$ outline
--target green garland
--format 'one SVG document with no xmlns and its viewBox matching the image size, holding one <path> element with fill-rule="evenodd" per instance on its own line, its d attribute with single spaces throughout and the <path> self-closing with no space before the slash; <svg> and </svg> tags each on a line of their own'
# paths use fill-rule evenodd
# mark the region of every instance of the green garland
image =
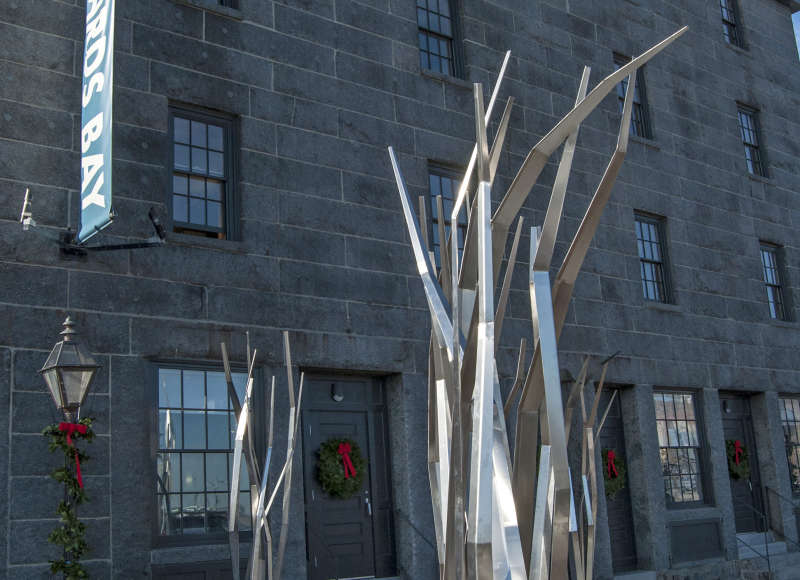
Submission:
<svg viewBox="0 0 800 580">
<path fill-rule="evenodd" d="M 737 480 L 742 479 L 746 480 L 750 478 L 750 469 L 748 453 L 747 449 L 744 445 L 740 445 L 741 452 L 739 456 L 739 464 L 736 463 L 735 440 L 726 440 L 726 448 L 729 473 L 732 478 Z"/>
<path fill-rule="evenodd" d="M 73 446 L 68 445 L 66 432 L 60 431 L 58 423 L 50 425 L 43 430 L 42 434 L 50 438 L 49 449 L 51 453 L 62 450 L 65 460 L 64 467 L 55 469 L 51 474 L 52 478 L 66 487 L 66 499 L 60 502 L 56 512 L 60 517 L 60 525 L 49 534 L 48 541 L 63 548 L 63 556 L 59 559 L 50 561 L 52 574 L 62 574 L 66 580 L 74 580 L 89 578 L 89 574 L 79 561 L 89 550 L 88 544 L 85 539 L 86 525 L 78 520 L 75 507 L 89 500 L 86 491 L 79 485 L 75 468 L 77 441 L 83 439 L 91 441 L 96 437 L 91 428 L 92 418 L 83 418 L 78 423 L 87 427 L 86 433 L 73 432 L 71 436 Z M 77 449 L 77 454 L 82 465 L 90 458 L 85 452 Z"/>
<path fill-rule="evenodd" d="M 608 498 L 613 500 L 617 493 L 626 487 L 626 463 L 622 458 L 615 454 L 614 465 L 617 471 L 617 475 L 609 477 L 607 465 L 609 448 L 602 448 L 602 466 L 605 488 L 605 493 Z"/>
<path fill-rule="evenodd" d="M 367 462 L 361 453 L 358 444 L 350 438 L 332 438 L 322 443 L 317 453 L 318 457 L 317 465 L 318 475 L 318 480 L 323 490 L 330 496 L 341 499 L 346 499 L 361 491 L 365 471 L 367 467 Z M 343 456 L 339 454 L 338 450 L 341 443 L 349 444 L 351 448 L 349 456 L 357 475 L 345 478 Z"/>
</svg>

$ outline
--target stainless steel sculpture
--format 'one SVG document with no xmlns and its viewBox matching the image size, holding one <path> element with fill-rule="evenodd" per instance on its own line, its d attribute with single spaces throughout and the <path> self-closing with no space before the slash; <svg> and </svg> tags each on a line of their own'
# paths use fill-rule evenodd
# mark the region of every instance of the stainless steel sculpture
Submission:
<svg viewBox="0 0 800 580">
<path fill-rule="evenodd" d="M 438 274 L 418 222 L 393 148 L 388 148 L 414 256 L 432 318 L 429 364 L 428 465 L 441 578 L 453 579 L 567 579 L 570 559 L 579 578 L 592 578 L 594 554 L 594 526 L 597 510 L 597 483 L 594 445 L 599 390 L 589 416 L 582 401 L 586 365 L 565 410 L 562 400 L 557 346 L 576 279 L 626 153 L 637 70 L 686 31 L 685 27 L 606 77 L 588 93 L 589 67 L 584 70 L 574 107 L 532 148 L 496 211 L 491 215 L 491 189 L 509 123 L 514 98 L 509 98 L 490 148 L 486 132 L 510 56 L 507 52 L 488 105 L 484 110 L 482 86 L 473 85 L 477 141 L 452 209 L 451 223 L 457 223 L 459 212 L 466 207 L 468 222 L 462 260 L 454 240 L 455 228 L 446 237 L 442 218 L 438 221 L 442 268 Z M 550 156 L 563 144 L 563 148 L 543 227 L 532 228 L 529 283 L 532 315 L 533 357 L 525 372 L 526 341 L 522 340 L 515 382 L 506 402 L 501 397 L 495 357 L 522 228 L 520 217 L 496 309 L 494 295 L 509 230 Z M 549 274 L 580 124 L 625 77 L 628 81 L 616 148 L 552 285 Z M 568 431 L 578 394 L 582 406 L 581 501 L 576 505 L 567 452 Z M 515 452 L 512 460 L 505 417 L 515 418 Z M 477 167 L 477 183 L 473 194 L 469 187 Z M 435 200 L 441 216 L 442 202 Z"/>
<path fill-rule="evenodd" d="M 286 459 L 267 499 L 267 492 L 272 457 L 276 377 L 272 377 L 270 394 L 267 448 L 263 466 L 259 464 L 253 443 L 253 409 L 252 398 L 254 385 L 253 374 L 256 352 L 251 354 L 248 341 L 248 377 L 244 402 L 240 402 L 233 383 L 228 355 L 225 343 L 221 343 L 226 382 L 233 409 L 238 418 L 232 468 L 228 527 L 233 579 L 240 580 L 239 520 L 238 513 L 239 506 L 241 465 L 244 458 L 249 478 L 252 532 L 253 536 L 247 570 L 247 580 L 255 580 L 280 578 L 283 560 L 288 536 L 289 506 L 291 495 L 292 463 L 297 436 L 304 378 L 301 372 L 299 389 L 295 394 L 288 332 L 283 332 L 284 352 L 287 375 L 289 403 L 289 420 Z M 273 561 L 272 537 L 268 517 L 278 492 L 283 490 L 279 544 L 274 566 Z"/>
</svg>

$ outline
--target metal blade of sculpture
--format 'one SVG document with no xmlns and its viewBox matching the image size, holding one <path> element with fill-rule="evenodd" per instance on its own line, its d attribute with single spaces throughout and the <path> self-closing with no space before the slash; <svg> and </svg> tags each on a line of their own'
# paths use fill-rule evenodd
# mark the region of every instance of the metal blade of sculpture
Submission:
<svg viewBox="0 0 800 580">
<path fill-rule="evenodd" d="M 491 212 L 491 189 L 509 123 L 513 98 L 509 98 L 490 149 L 486 131 L 511 53 L 506 54 L 488 106 L 484 110 L 482 85 L 474 84 L 476 143 L 452 208 L 451 223 L 456 225 L 461 208 L 466 208 L 467 226 L 462 259 L 456 242 L 457 228 L 451 226 L 449 237 L 439 233 L 442 267 L 438 275 L 418 222 L 393 147 L 389 152 L 414 256 L 432 319 L 429 359 L 428 461 L 440 577 L 450 579 L 567 579 L 571 563 L 579 579 L 592 579 L 597 501 L 595 442 L 603 421 L 596 429 L 597 408 L 608 361 L 603 364 L 603 373 L 591 412 L 587 415 L 583 396 L 587 363 L 578 379 L 565 409 L 562 400 L 557 345 L 578 274 L 627 150 L 637 70 L 688 30 L 686 26 L 606 77 L 588 93 L 589 67 L 584 69 L 574 107 L 532 148 L 493 216 Z M 531 229 L 529 285 L 532 315 L 533 355 L 525 373 L 526 341 L 522 341 L 516 379 L 507 401 L 502 400 L 495 357 L 522 226 L 520 218 L 496 310 L 493 298 L 509 230 L 550 156 L 564 144 L 543 226 Z M 619 83 L 627 78 L 627 87 L 616 147 L 552 285 L 550 269 L 580 124 Z M 580 399 L 582 412 L 580 501 L 576 503 L 568 460 L 567 442 L 573 407 Z M 513 417 L 515 450 L 512 460 L 505 418 Z M 469 190 L 477 167 L 477 187 Z"/>
<path fill-rule="evenodd" d="M 261 472 L 253 443 L 253 397 L 254 382 L 253 371 L 257 352 L 250 352 L 248 336 L 248 377 L 244 401 L 240 401 L 232 380 L 230 364 L 225 343 L 221 344 L 226 382 L 233 409 L 238 419 L 234 449 L 230 494 L 228 527 L 233 579 L 240 580 L 239 515 L 240 477 L 243 457 L 249 476 L 252 541 L 246 574 L 247 580 L 279 579 L 288 536 L 289 508 L 292 474 L 292 463 L 297 437 L 304 379 L 305 374 L 301 373 L 299 387 L 295 394 L 288 332 L 283 331 L 284 353 L 287 374 L 289 405 L 286 459 L 267 499 L 267 493 L 273 448 L 273 435 L 276 379 L 272 377 L 269 404 L 269 414 L 266 452 Z M 283 489 L 279 543 L 274 566 L 271 531 L 269 525 L 269 515 L 278 492 Z"/>
</svg>

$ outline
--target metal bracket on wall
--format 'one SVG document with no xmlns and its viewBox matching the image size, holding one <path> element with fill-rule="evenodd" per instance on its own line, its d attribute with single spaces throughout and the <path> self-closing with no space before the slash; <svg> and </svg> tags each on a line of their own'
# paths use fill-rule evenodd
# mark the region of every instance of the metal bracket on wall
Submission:
<svg viewBox="0 0 800 580">
<path fill-rule="evenodd" d="M 58 243 L 62 255 L 83 257 L 94 251 L 108 251 L 156 247 L 164 245 L 166 237 L 166 231 L 152 207 L 148 210 L 148 217 L 156 233 L 144 241 L 118 244 L 111 244 L 91 246 L 85 246 L 77 243 L 75 233 L 71 228 L 59 233 L 41 229 L 36 229 L 38 225 L 32 214 L 32 197 L 28 188 L 26 190 L 19 221 L 25 232 L 30 231 L 44 238 Z"/>
<path fill-rule="evenodd" d="M 164 228 L 152 207 L 148 210 L 148 217 L 156 233 L 143 242 L 137 242 L 117 244 L 112 244 L 92 246 L 84 246 L 75 242 L 75 233 L 70 229 L 62 233 L 59 242 L 61 253 L 65 255 L 80 256 L 86 256 L 89 252 L 100 251 L 109 251 L 146 248 L 163 246 L 165 243 L 166 233 Z"/>
</svg>

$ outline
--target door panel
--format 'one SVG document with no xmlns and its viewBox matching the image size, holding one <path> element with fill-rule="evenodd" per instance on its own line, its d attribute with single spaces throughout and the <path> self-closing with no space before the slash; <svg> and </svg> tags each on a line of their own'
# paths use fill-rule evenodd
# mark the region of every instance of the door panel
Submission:
<svg viewBox="0 0 800 580">
<path fill-rule="evenodd" d="M 375 576 L 372 520 L 367 507 L 371 479 L 368 469 L 364 476 L 362 490 L 346 500 L 328 496 L 319 485 L 316 472 L 317 451 L 322 443 L 331 438 L 349 438 L 356 442 L 365 456 L 370 460 L 366 411 L 305 411 L 304 416 L 304 466 L 306 490 L 306 519 L 309 554 L 309 577 L 313 579 L 346 578 Z"/>
<path fill-rule="evenodd" d="M 724 435 L 725 440 L 741 441 L 747 451 L 750 468 L 750 479 L 746 480 L 730 478 L 731 490 L 737 533 L 763 531 L 763 522 L 759 514 L 755 510 L 763 513 L 763 509 L 758 461 L 750 411 L 749 396 L 734 394 L 721 394 L 720 398 Z"/>
<path fill-rule="evenodd" d="M 396 572 L 396 558 L 391 491 L 389 444 L 382 382 L 367 377 L 313 376 L 307 377 L 303 416 L 303 454 L 305 490 L 306 527 L 309 579 L 314 580 L 393 576 Z M 345 500 L 332 498 L 323 492 L 317 480 L 317 451 L 322 443 L 333 437 L 347 437 L 356 441 L 368 463 L 360 492 Z"/>
<path fill-rule="evenodd" d="M 632 507 L 627 483 L 626 486 L 615 494 L 614 498 L 606 498 L 608 524 L 611 543 L 613 569 L 615 573 L 635 569 L 637 564 Z M 617 457 L 626 462 L 624 428 L 620 402 L 620 393 L 617 389 L 617 394 L 607 416 L 600 435 L 599 444 L 601 455 L 602 469 L 606 469 L 606 457 L 602 455 L 603 449 L 612 449 Z M 607 408 L 613 389 L 605 389 L 601 396 L 600 413 Z M 598 482 L 599 491 L 603 494 L 603 479 Z"/>
</svg>

